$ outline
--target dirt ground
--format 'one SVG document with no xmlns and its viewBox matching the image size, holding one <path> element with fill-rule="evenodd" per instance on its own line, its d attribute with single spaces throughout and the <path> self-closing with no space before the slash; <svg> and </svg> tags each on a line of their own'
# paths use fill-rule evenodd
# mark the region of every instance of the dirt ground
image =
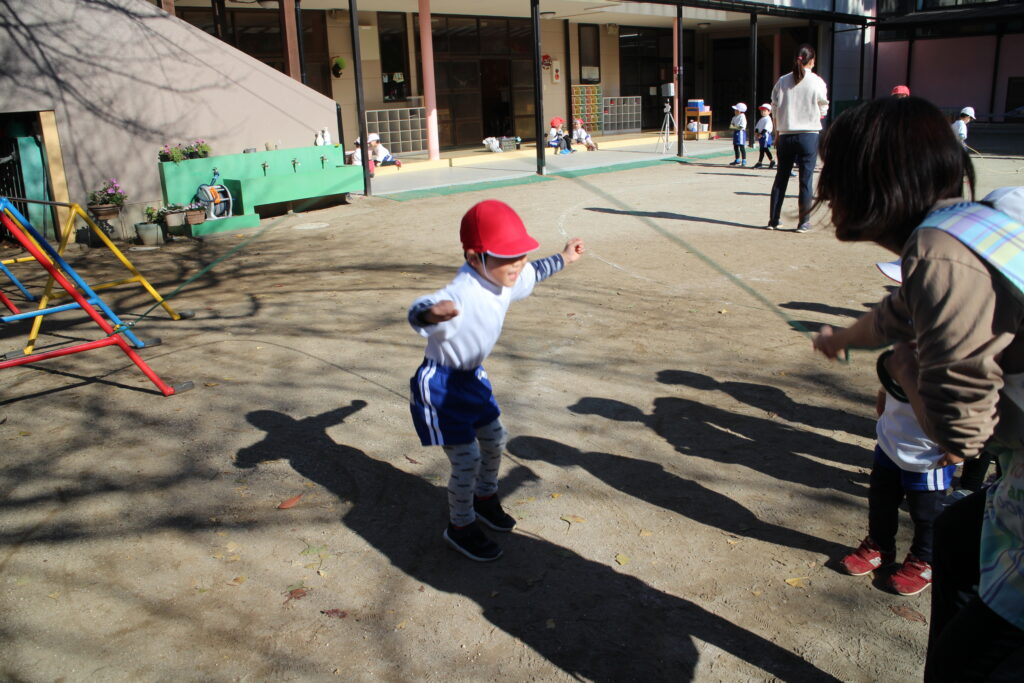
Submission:
<svg viewBox="0 0 1024 683">
<path fill-rule="evenodd" d="M 873 444 L 874 353 L 855 352 L 850 364 L 832 364 L 813 355 L 804 328 L 847 323 L 886 293 L 887 282 L 873 265 L 892 256 L 871 245 L 840 244 L 824 225 L 807 234 L 763 231 L 772 176 L 768 171 L 733 170 L 720 158 L 404 202 L 372 197 L 327 210 L 290 216 L 177 295 L 174 306 L 195 311 L 195 319 L 173 323 L 158 309 L 136 326 L 141 337 L 162 337 L 164 344 L 140 353 L 167 382 L 194 381 L 195 390 L 165 399 L 115 348 L 0 371 L 0 679 L 17 681 L 264 680 L 435 681 L 689 680 L 911 681 L 920 679 L 930 595 L 901 598 L 870 579 L 837 573 L 834 560 L 865 534 L 867 478 Z M 585 238 L 588 254 L 510 310 L 502 340 L 486 364 L 512 438 L 502 470 L 501 493 L 518 529 L 498 539 L 506 554 L 491 565 L 469 561 L 444 547 L 446 459 L 440 450 L 419 447 L 407 411 L 408 380 L 422 357 L 423 343 L 404 321 L 410 301 L 445 284 L 461 262 L 457 222 L 469 205 L 491 196 L 517 208 L 547 255 L 559 250 L 569 235 Z M 234 236 L 128 253 L 165 294 L 243 240 Z M 100 336 L 78 313 L 47 318 L 41 347 Z M 1019 158 L 978 161 L 981 189 L 1019 182 Z M 116 273 L 110 255 L 90 249 L 72 259 L 92 283 Z M 141 313 L 150 303 L 136 288 L 121 288 L 106 295 L 116 311 Z M 4 327 L 4 350 L 21 348 L 27 329 Z M 901 512 L 900 555 L 909 543 L 909 518 Z M 38 290 L 44 281 L 23 265 L 16 272 Z M 790 199 L 783 220 L 794 227 L 796 202 Z M 281 511 L 277 504 L 301 494 L 298 505 Z"/>
</svg>

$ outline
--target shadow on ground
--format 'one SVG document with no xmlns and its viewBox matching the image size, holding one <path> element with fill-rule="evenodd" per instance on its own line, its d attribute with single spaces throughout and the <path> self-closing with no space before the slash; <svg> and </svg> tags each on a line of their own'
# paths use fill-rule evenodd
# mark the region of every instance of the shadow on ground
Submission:
<svg viewBox="0 0 1024 683">
<path fill-rule="evenodd" d="M 300 421 L 273 411 L 256 411 L 246 416 L 252 424 L 268 432 L 263 442 L 238 452 L 237 466 L 250 467 L 288 452 L 293 469 L 353 505 L 341 521 L 385 556 L 395 567 L 436 590 L 463 595 L 478 604 L 486 619 L 573 676 L 595 680 L 693 680 L 699 655 L 696 639 L 720 648 L 782 680 L 820 681 L 836 679 L 783 648 L 684 599 L 663 592 L 541 538 L 515 533 L 504 542 L 505 556 L 495 564 L 479 565 L 451 552 L 440 552 L 444 490 L 347 445 L 335 443 L 324 431 L 367 405 L 355 400 L 349 406 Z M 437 515 L 423 514 L 423 510 L 439 510 Z M 503 481 L 502 489 L 510 494 L 510 487 Z"/>
</svg>

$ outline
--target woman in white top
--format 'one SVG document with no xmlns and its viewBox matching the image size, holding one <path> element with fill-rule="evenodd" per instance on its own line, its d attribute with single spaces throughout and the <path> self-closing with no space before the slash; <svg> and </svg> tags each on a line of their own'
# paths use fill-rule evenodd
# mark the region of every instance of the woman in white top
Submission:
<svg viewBox="0 0 1024 683">
<path fill-rule="evenodd" d="M 818 140 L 822 119 L 828 111 L 827 87 L 823 79 L 813 73 L 816 54 L 812 46 L 804 44 L 797 51 L 793 71 L 782 76 L 772 90 L 772 104 L 778 136 L 776 144 L 778 159 L 777 171 L 771 194 L 768 230 L 778 229 L 782 205 L 793 166 L 797 164 L 799 171 L 799 222 L 796 231 L 802 233 L 810 230 L 809 216 L 813 195 L 813 171 L 817 160 Z"/>
</svg>

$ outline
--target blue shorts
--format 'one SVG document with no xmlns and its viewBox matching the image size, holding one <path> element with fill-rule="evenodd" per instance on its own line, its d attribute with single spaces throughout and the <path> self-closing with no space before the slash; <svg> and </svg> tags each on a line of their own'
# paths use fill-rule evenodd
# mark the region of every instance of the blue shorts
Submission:
<svg viewBox="0 0 1024 683">
<path fill-rule="evenodd" d="M 500 410 L 493 396 L 492 387 L 483 368 L 479 367 L 472 370 L 460 370 L 441 365 L 426 358 L 410 381 L 410 410 L 417 433 L 423 446 L 440 445 L 455 445 L 471 443 L 477 439 L 476 430 L 492 422 L 500 416 Z"/>
<path fill-rule="evenodd" d="M 874 466 L 882 469 L 899 471 L 901 479 L 902 488 L 906 491 L 944 491 L 950 488 L 954 474 L 957 466 L 951 465 L 937 468 L 923 472 L 911 472 L 902 469 L 876 444 L 875 451 Z"/>
<path fill-rule="evenodd" d="M 742 129 L 734 131 L 733 136 L 733 144 L 743 146 L 747 141 L 746 131 Z"/>
</svg>

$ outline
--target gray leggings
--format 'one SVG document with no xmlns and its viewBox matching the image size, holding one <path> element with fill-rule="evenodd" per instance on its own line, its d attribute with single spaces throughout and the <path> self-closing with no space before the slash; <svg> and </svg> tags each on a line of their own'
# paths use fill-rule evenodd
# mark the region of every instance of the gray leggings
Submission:
<svg viewBox="0 0 1024 683">
<path fill-rule="evenodd" d="M 451 474 L 448 486 L 448 498 L 450 518 L 451 523 L 456 526 L 466 526 L 473 523 L 477 517 L 473 507 L 474 496 L 487 497 L 496 493 L 501 456 L 507 442 L 508 434 L 498 418 L 494 421 L 476 430 L 477 440 L 468 444 L 446 445 L 443 448 L 451 463 Z"/>
</svg>

